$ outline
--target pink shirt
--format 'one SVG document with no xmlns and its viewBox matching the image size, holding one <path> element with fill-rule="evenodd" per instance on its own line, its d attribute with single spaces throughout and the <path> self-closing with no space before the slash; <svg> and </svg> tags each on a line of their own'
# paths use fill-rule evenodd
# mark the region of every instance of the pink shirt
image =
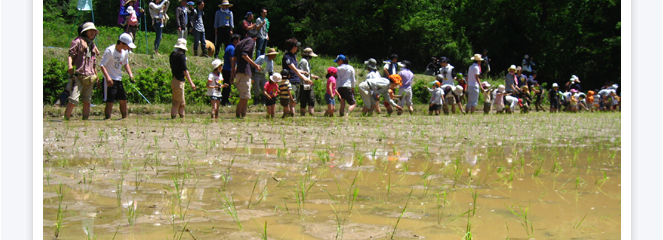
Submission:
<svg viewBox="0 0 663 240">
<path fill-rule="evenodd" d="M 82 75 L 89 76 L 95 74 L 96 58 L 99 54 L 98 50 L 95 45 L 88 56 L 87 52 L 88 48 L 87 45 L 82 38 L 78 37 L 71 42 L 71 46 L 69 49 L 69 54 L 72 58 L 72 64 L 76 72 Z"/>
<path fill-rule="evenodd" d="M 264 88 L 268 95 L 272 97 L 277 97 L 279 94 L 278 88 L 278 84 L 274 83 L 272 83 L 269 81 L 265 83 Z"/>
<path fill-rule="evenodd" d="M 326 93 L 332 96 L 335 96 L 335 91 L 331 92 L 329 91 L 330 87 L 332 90 L 335 89 L 336 89 L 336 78 L 334 76 L 330 76 L 332 77 L 328 78 L 326 91 L 328 92 Z"/>
</svg>

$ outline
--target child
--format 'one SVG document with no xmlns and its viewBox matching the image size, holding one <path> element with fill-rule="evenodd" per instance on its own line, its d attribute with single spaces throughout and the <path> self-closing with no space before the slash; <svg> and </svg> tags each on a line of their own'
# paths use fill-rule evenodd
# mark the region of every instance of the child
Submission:
<svg viewBox="0 0 663 240">
<path fill-rule="evenodd" d="M 552 88 L 552 89 L 549 93 L 550 109 L 550 113 L 556 113 L 559 108 L 560 103 L 560 99 L 558 93 L 558 91 L 559 87 L 557 83 L 553 83 Z"/>
<path fill-rule="evenodd" d="M 133 39 L 131 40 L 135 40 L 136 31 L 137 31 L 138 18 L 136 12 L 133 8 L 132 6 L 128 6 L 126 11 L 129 15 L 126 18 L 125 23 L 126 21 L 125 33 L 129 33 Z"/>
<path fill-rule="evenodd" d="M 277 83 L 281 81 L 282 78 L 280 73 L 273 73 L 270 77 L 268 82 L 264 85 L 263 89 L 264 89 L 263 93 L 266 97 L 267 98 L 265 102 L 268 114 L 267 118 L 274 118 L 275 112 L 275 106 L 276 100 L 279 95 L 279 86 Z"/>
<path fill-rule="evenodd" d="M 106 119 L 110 119 L 114 102 L 117 100 L 119 102 L 122 119 L 126 119 L 128 114 L 127 105 L 127 95 L 122 80 L 122 73 L 121 68 L 123 65 L 128 74 L 131 83 L 135 83 L 134 77 L 129 64 L 129 50 L 137 48 L 130 35 L 126 33 L 122 33 L 116 43 L 116 44 L 109 46 L 104 52 L 100 65 L 104 77 L 103 86 L 104 97 L 103 99 L 106 104 L 106 106 L 104 114 Z"/>
<path fill-rule="evenodd" d="M 329 67 L 327 70 L 327 74 L 326 76 L 327 80 L 326 89 L 325 100 L 327 104 L 327 110 L 324 115 L 326 117 L 333 117 L 335 110 L 335 96 L 339 94 L 338 93 L 336 89 L 336 80 L 337 68 L 333 67 Z"/>
<path fill-rule="evenodd" d="M 443 96 L 444 94 L 442 89 L 440 88 L 441 84 L 439 81 L 435 81 L 433 89 L 428 88 L 428 89 L 431 93 L 431 98 L 429 108 L 429 115 L 431 115 L 434 113 L 439 116 L 442 105 L 444 102 Z"/>
<path fill-rule="evenodd" d="M 218 107 L 220 102 L 221 96 L 221 88 L 225 88 L 229 86 L 228 84 L 222 84 L 223 78 L 221 72 L 223 65 L 223 61 L 219 59 L 215 59 L 212 63 L 213 68 L 213 72 L 209 74 L 207 84 L 207 96 L 210 96 L 212 107 L 211 118 L 218 119 Z"/>
<path fill-rule="evenodd" d="M 518 101 L 522 101 L 522 107 L 523 113 L 528 113 L 529 109 L 529 107 L 531 104 L 531 97 L 529 93 L 529 89 L 527 85 L 521 87 L 520 100 Z"/>
<path fill-rule="evenodd" d="M 578 100 L 578 109 L 579 111 L 586 110 L 584 111 L 589 111 L 588 105 L 586 99 L 587 97 L 585 93 L 579 92 L 574 95 Z"/>
<path fill-rule="evenodd" d="M 462 102 L 461 106 L 465 104 L 467 99 L 466 98 L 467 94 L 466 92 L 467 88 L 467 84 L 465 78 L 464 78 L 462 73 L 458 73 L 457 76 L 457 77 L 459 84 L 462 88 L 462 93 L 460 98 Z"/>
<path fill-rule="evenodd" d="M 282 118 L 289 116 L 294 117 L 294 113 L 289 110 L 291 110 L 290 105 L 291 102 L 296 103 L 292 95 L 292 86 L 288 80 L 291 74 L 290 70 L 284 68 L 281 72 L 282 79 L 279 85 L 280 104 L 283 106 L 283 114 Z"/>
<path fill-rule="evenodd" d="M 505 109 L 508 114 L 512 114 L 515 110 L 516 106 L 519 102 L 519 99 L 513 96 L 510 95 L 515 93 L 506 93 L 505 96 L 504 100 L 509 104 L 509 107 Z"/>
<path fill-rule="evenodd" d="M 589 90 L 587 94 L 587 107 L 588 107 L 590 112 L 592 112 L 594 111 L 595 101 L 595 96 L 594 96 L 596 92 L 591 90 Z M 597 101 L 596 106 L 598 106 L 598 102 Z"/>
<path fill-rule="evenodd" d="M 444 101 L 443 108 L 444 113 L 448 115 L 449 113 L 449 106 L 451 106 L 451 112 L 455 114 L 456 112 L 456 107 L 457 105 L 460 110 L 462 114 L 463 112 L 464 114 L 462 105 L 461 100 L 463 93 L 463 88 L 460 86 L 443 85 L 442 87 L 443 91 L 443 95 L 445 99 Z"/>
<path fill-rule="evenodd" d="M 534 95 L 536 96 L 535 107 L 537 112 L 538 112 L 540 108 L 541 110 L 546 111 L 544 107 L 541 106 L 543 98 L 544 89 L 539 85 L 538 81 L 534 80 L 533 83 L 534 84 L 531 90 L 533 90 Z"/>
<path fill-rule="evenodd" d="M 486 81 L 485 80 L 482 84 L 482 86 L 481 90 L 483 94 L 484 100 L 484 114 L 489 114 L 492 106 L 493 99 L 492 96 L 492 90 L 495 88 L 491 88 L 491 85 Z"/>
<path fill-rule="evenodd" d="M 500 114 L 503 112 L 504 108 L 505 88 L 505 86 L 503 85 L 499 85 L 497 89 L 493 91 L 493 95 L 494 103 L 495 108 L 498 114 Z"/>
<path fill-rule="evenodd" d="M 570 112 L 574 112 L 574 113 L 578 111 L 578 104 L 579 100 L 576 96 L 575 94 L 576 90 L 575 89 L 571 89 L 571 93 L 568 98 L 569 105 L 568 109 Z"/>
</svg>

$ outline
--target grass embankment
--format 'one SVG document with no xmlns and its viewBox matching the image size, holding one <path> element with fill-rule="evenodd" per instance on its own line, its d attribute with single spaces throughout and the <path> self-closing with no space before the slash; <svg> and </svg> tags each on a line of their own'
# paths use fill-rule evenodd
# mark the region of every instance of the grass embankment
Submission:
<svg viewBox="0 0 663 240">
<path fill-rule="evenodd" d="M 131 55 L 130 62 L 132 70 L 138 81 L 151 81 L 151 87 L 147 88 L 147 84 L 137 83 L 140 91 L 147 96 L 152 105 L 148 105 L 132 87 L 126 86 L 130 101 L 130 112 L 136 114 L 142 114 L 165 113 L 169 111 L 170 95 L 170 66 L 168 56 L 173 49 L 177 37 L 173 34 L 163 34 L 160 50 L 161 55 L 153 55 L 152 50 L 155 32 L 148 32 L 148 54 L 145 54 L 145 33 L 140 31 L 135 41 L 138 47 Z M 187 86 L 187 111 L 194 113 L 204 113 L 209 112 L 209 101 L 205 96 L 204 84 L 211 69 L 212 58 L 195 57 L 191 56 L 192 51 L 188 51 L 188 67 L 192 78 L 200 90 L 194 92 Z M 43 56 L 45 72 L 47 63 L 53 59 L 63 62 L 66 69 L 67 50 L 71 40 L 75 37 L 73 25 L 49 23 L 44 22 L 44 43 Z M 310 61 L 313 74 L 320 76 L 321 79 L 316 81 L 316 94 L 318 101 L 315 110 L 320 111 L 326 108 L 325 103 L 321 100 L 324 94 L 325 77 L 328 66 L 338 66 L 333 62 L 334 56 L 321 55 Z M 100 33 L 97 38 L 97 45 L 101 53 L 107 47 L 115 43 L 122 30 L 116 27 L 107 27 L 99 26 Z M 357 70 L 357 80 L 360 82 L 364 80 L 368 72 L 363 62 L 365 60 L 350 58 L 350 64 Z M 47 79 L 44 80 L 45 94 L 53 95 L 60 92 L 66 82 L 66 74 L 58 74 L 56 78 L 57 83 L 49 86 L 56 86 L 60 89 L 51 89 L 47 92 Z M 418 103 L 417 109 L 426 112 L 427 107 L 424 101 L 431 95 L 428 91 L 417 92 L 415 87 L 415 103 Z M 426 84 L 435 80 L 434 76 L 415 74 L 414 85 Z M 61 109 L 53 107 L 44 107 L 44 115 L 51 116 L 61 116 Z M 284 52 L 280 50 L 278 55 L 275 59 L 275 72 L 281 71 L 281 60 Z M 46 96 L 44 106 L 52 105 L 57 96 Z M 93 104 L 102 104 L 99 92 L 93 98 Z M 501 79 L 487 79 L 492 85 L 500 84 Z M 249 108 L 249 111 L 264 111 L 264 106 Z M 92 115 L 101 115 L 102 110 L 93 108 Z M 74 114 L 80 114 L 81 109 L 77 108 Z M 361 105 L 361 100 L 357 93 L 356 97 Z M 160 70 L 161 74 L 154 74 Z M 220 111 L 227 111 L 226 107 Z M 188 49 L 192 49 L 191 43 Z M 144 71 L 150 69 L 155 71 Z M 123 76 L 128 79 L 127 74 Z"/>
</svg>

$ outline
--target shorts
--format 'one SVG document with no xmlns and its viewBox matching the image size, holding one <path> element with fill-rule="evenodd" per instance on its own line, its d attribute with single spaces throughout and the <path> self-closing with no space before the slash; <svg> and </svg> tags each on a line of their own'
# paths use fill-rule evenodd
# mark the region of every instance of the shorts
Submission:
<svg viewBox="0 0 663 240">
<path fill-rule="evenodd" d="M 274 97 L 270 98 L 272 99 L 267 99 L 266 97 L 265 101 L 265 105 L 267 106 L 271 106 L 275 105 L 276 101 L 276 98 Z"/>
<path fill-rule="evenodd" d="M 412 88 L 410 87 L 402 89 L 398 90 L 403 92 L 400 94 L 402 95 L 402 99 L 398 102 L 398 104 L 400 107 L 407 106 L 413 106 L 412 97 Z"/>
<path fill-rule="evenodd" d="M 339 96 L 349 104 L 351 105 L 355 105 L 356 103 L 356 101 L 353 93 L 351 88 L 349 87 L 340 87 L 336 89 L 338 90 Z"/>
<path fill-rule="evenodd" d="M 453 96 L 445 97 L 445 101 L 444 104 L 447 105 L 452 105 L 456 104 L 455 99 L 456 98 L 452 95 Z"/>
<path fill-rule="evenodd" d="M 301 108 L 306 108 L 307 106 L 312 107 L 314 107 L 315 103 L 314 91 L 312 89 L 306 90 L 302 90 L 304 89 L 304 85 L 299 85 L 300 89 L 300 95 L 299 100 Z"/>
<path fill-rule="evenodd" d="M 434 104 L 428 107 L 430 108 L 427 110 L 432 111 L 439 111 L 441 109 L 442 105 L 438 104 Z"/>
<path fill-rule="evenodd" d="M 468 96 L 467 107 L 476 107 L 478 103 L 479 94 L 479 90 L 478 86 L 474 85 L 475 86 L 468 86 L 467 89 Z"/>
<path fill-rule="evenodd" d="M 289 107 L 288 106 L 290 102 L 290 98 L 280 98 L 280 102 L 281 106 L 285 107 Z"/>
<path fill-rule="evenodd" d="M 239 98 L 243 100 L 246 100 L 251 99 L 251 78 L 248 74 L 242 73 L 236 73 L 236 77 L 235 84 L 237 89 L 239 93 Z"/>
<path fill-rule="evenodd" d="M 83 102 L 90 103 L 93 92 L 93 86 L 97 79 L 97 75 L 91 75 L 89 76 L 76 76 L 71 87 L 70 95 L 69 98 L 69 102 L 75 105 L 79 103 L 79 98 Z"/>
<path fill-rule="evenodd" d="M 559 101 L 555 100 L 553 100 L 552 102 L 551 100 L 550 107 L 550 108 L 559 109 L 560 105 L 559 107 Z"/>
<path fill-rule="evenodd" d="M 210 100 L 213 101 L 215 100 L 220 101 L 221 99 L 221 97 L 211 96 L 210 95 Z"/>
<path fill-rule="evenodd" d="M 106 81 L 104 81 L 104 85 L 103 86 L 104 90 L 103 95 L 103 101 L 107 103 L 112 103 L 116 101 L 117 100 L 127 100 L 127 97 L 126 92 L 124 88 L 123 83 L 121 80 L 113 80 L 113 84 L 112 86 L 108 86 Z"/>
<path fill-rule="evenodd" d="M 300 88 L 301 84 L 300 82 L 296 82 L 296 83 L 291 82 L 291 88 L 292 86 L 291 92 L 294 102 L 300 101 L 299 100 Z"/>
<path fill-rule="evenodd" d="M 172 96 L 174 105 L 178 105 L 185 104 L 184 88 L 185 82 L 179 80 L 175 78 L 171 81 L 171 89 L 173 90 L 173 94 Z"/>
<path fill-rule="evenodd" d="M 492 105 L 492 103 L 484 103 L 484 113 L 489 113 L 491 109 Z"/>
<path fill-rule="evenodd" d="M 336 105 L 335 104 L 335 98 L 330 95 L 329 93 L 325 93 L 325 97 L 324 98 L 326 102 L 326 104 Z"/>
</svg>

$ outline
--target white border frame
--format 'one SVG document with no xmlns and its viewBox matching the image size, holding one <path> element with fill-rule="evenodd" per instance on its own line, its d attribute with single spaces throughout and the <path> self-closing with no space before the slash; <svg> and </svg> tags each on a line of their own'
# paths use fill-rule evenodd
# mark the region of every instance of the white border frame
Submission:
<svg viewBox="0 0 663 240">
<path fill-rule="evenodd" d="M 32 218 L 33 223 L 32 234 L 32 239 L 43 239 L 43 170 L 43 105 L 42 101 L 43 91 L 43 0 L 34 0 L 32 9 L 33 19 L 32 25 L 33 43 L 34 46 L 32 58 L 33 64 L 33 107 L 32 111 L 33 139 L 33 177 L 32 199 L 33 207 Z"/>
</svg>

